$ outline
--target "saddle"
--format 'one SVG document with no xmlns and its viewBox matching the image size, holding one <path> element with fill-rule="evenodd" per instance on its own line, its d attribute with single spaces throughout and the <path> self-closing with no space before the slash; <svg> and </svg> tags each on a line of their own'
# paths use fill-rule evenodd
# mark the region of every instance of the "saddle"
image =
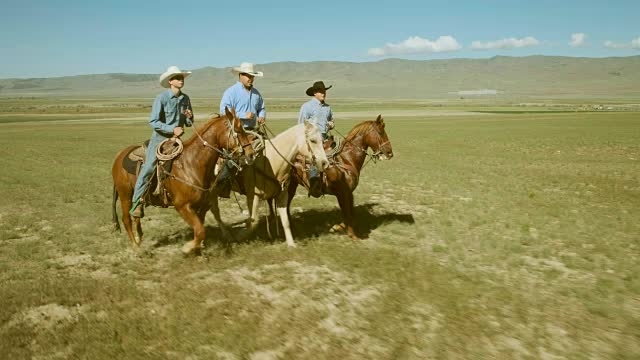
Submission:
<svg viewBox="0 0 640 360">
<path fill-rule="evenodd" d="M 162 207 L 167 207 L 171 205 L 170 196 L 164 186 L 164 181 L 167 177 L 167 173 L 171 171 L 173 159 L 163 161 L 157 160 L 156 170 L 149 180 L 149 184 L 146 192 L 143 196 L 148 203 L 158 203 Z M 124 157 L 123 166 L 128 173 L 139 177 L 140 170 L 143 163 L 146 158 L 146 153 L 150 140 L 147 140 L 141 145 L 134 148 Z M 161 151 L 164 155 L 170 153 L 174 144 L 163 143 Z M 155 201 L 151 197 L 159 198 L 159 201 Z M 151 193 L 148 189 L 154 189 Z"/>
</svg>

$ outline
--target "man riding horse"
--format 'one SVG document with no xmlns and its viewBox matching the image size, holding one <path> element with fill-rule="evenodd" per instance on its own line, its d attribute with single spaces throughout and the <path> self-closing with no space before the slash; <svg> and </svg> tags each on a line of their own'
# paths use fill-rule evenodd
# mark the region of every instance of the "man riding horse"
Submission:
<svg viewBox="0 0 640 360">
<path fill-rule="evenodd" d="M 329 138 L 328 131 L 334 128 L 333 115 L 330 105 L 325 102 L 326 96 L 326 91 L 332 87 L 332 85 L 326 88 L 323 81 L 318 81 L 306 90 L 306 95 L 314 97 L 301 106 L 298 122 L 299 125 L 306 120 L 316 124 L 319 128 L 322 134 L 323 142 Z M 312 165 L 309 169 L 309 174 L 310 182 L 309 193 L 311 196 L 318 197 L 322 195 L 322 188 L 321 173 Z"/>
<path fill-rule="evenodd" d="M 146 156 L 136 183 L 133 198 L 133 205 L 129 212 L 133 216 L 141 219 L 144 215 L 144 195 L 147 190 L 150 179 L 156 169 L 156 148 L 166 139 L 183 135 L 183 126 L 193 126 L 193 110 L 188 96 L 180 90 L 184 87 L 185 78 L 190 75 L 191 71 L 182 71 L 176 66 L 170 66 L 167 71 L 160 75 L 159 82 L 161 86 L 168 89 L 157 96 L 153 104 L 150 116 L 149 124 L 153 130 L 146 152 Z"/>
<path fill-rule="evenodd" d="M 220 114 L 224 113 L 225 107 L 231 109 L 235 109 L 236 113 L 241 120 L 246 130 L 256 130 L 258 124 L 264 124 L 266 117 L 266 111 L 264 101 L 259 91 L 253 85 L 255 77 L 263 77 L 263 72 L 254 70 L 254 64 L 246 62 L 242 62 L 239 67 L 232 68 L 232 73 L 238 73 L 238 81 L 224 92 L 223 96 L 220 103 Z M 218 179 L 219 196 L 226 198 L 230 198 L 231 184 L 231 171 L 229 168 L 230 164 L 225 161 L 220 170 L 222 172 Z"/>
</svg>

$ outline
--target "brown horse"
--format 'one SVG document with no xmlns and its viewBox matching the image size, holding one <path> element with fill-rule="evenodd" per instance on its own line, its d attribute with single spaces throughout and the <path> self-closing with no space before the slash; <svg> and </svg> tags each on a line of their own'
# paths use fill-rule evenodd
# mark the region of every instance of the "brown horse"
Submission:
<svg viewBox="0 0 640 360">
<path fill-rule="evenodd" d="M 357 187 L 361 170 L 368 155 L 368 147 L 373 150 L 372 158 L 385 160 L 393 157 L 392 147 L 385 130 L 383 117 L 379 114 L 376 120 L 362 122 L 352 129 L 342 143 L 340 151 L 330 161 L 331 165 L 324 171 L 322 193 L 336 196 L 343 215 L 343 223 L 334 225 L 331 229 L 337 231 L 346 230 L 349 236 L 354 240 L 359 238 L 354 231 L 354 205 L 353 192 Z M 298 184 L 303 184 L 309 188 L 308 174 L 301 163 L 297 162 L 292 170 L 293 175 L 288 190 L 289 195 L 287 208 L 288 212 Z"/>
<path fill-rule="evenodd" d="M 172 206 L 194 230 L 194 239 L 183 246 L 182 250 L 186 255 L 200 250 L 202 241 L 205 237 L 204 218 L 210 207 L 210 196 L 215 184 L 214 166 L 221 154 L 229 154 L 223 150 L 231 151 L 237 161 L 241 157 L 247 162 L 253 159 L 254 153 L 250 140 L 234 110 L 227 110 L 225 116 L 216 115 L 194 132 L 196 134 L 184 142 L 182 153 L 173 160 L 172 168 L 163 183 L 167 192 L 169 203 L 165 203 L 160 196 L 151 196 L 151 205 L 166 207 Z M 131 219 L 129 215 L 136 178 L 125 169 L 124 160 L 137 145 L 131 145 L 118 154 L 112 166 L 113 188 L 113 199 L 112 203 L 113 221 L 116 230 L 121 231 L 116 210 L 116 200 L 120 197 L 124 224 L 133 247 L 139 247 L 143 234 L 139 218 L 134 218 L 138 239 L 134 236 Z"/>
</svg>

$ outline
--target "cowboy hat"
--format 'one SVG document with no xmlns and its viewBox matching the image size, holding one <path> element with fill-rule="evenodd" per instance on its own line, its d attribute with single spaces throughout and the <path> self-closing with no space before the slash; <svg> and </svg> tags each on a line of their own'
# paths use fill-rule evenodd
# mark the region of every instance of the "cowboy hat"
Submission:
<svg viewBox="0 0 640 360">
<path fill-rule="evenodd" d="M 242 62 L 239 67 L 236 67 L 232 68 L 232 72 L 237 73 L 245 73 L 254 76 L 263 77 L 263 72 L 254 70 L 254 63 Z"/>
<path fill-rule="evenodd" d="M 169 88 L 170 87 L 169 82 L 172 77 L 176 75 L 181 74 L 185 78 L 191 74 L 193 72 L 189 71 L 184 71 L 180 70 L 177 66 L 172 66 L 168 67 L 167 71 L 160 75 L 159 82 L 161 86 L 165 88 Z"/>
<path fill-rule="evenodd" d="M 314 96 L 314 94 L 320 91 L 325 91 L 333 87 L 332 86 L 331 84 L 329 87 L 325 87 L 324 82 L 322 81 L 316 81 L 318 82 L 314 82 L 313 86 L 308 88 L 305 93 L 309 96 Z"/>
</svg>

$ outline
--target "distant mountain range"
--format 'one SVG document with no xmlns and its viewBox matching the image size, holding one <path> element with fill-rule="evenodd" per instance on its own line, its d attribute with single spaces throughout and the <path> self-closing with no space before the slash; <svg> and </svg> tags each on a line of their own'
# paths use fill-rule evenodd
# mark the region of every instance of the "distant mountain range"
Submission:
<svg viewBox="0 0 640 360">
<path fill-rule="evenodd" d="M 541 56 L 513 57 L 499 56 L 487 59 L 456 59 L 419 61 L 395 59 L 361 63 L 324 61 L 312 62 L 281 62 L 258 65 L 258 69 L 265 72 L 265 77 L 257 79 L 255 84 L 265 98 L 305 97 L 304 92 L 314 81 L 323 80 L 326 85 L 333 85 L 330 97 L 352 98 L 422 99 L 478 96 L 560 98 L 640 98 L 640 56 L 600 58 L 588 58 Z M 125 74 L 118 73 L 59 77 L 55 78 L 0 79 L 0 96 L 66 96 L 153 97 L 162 90 L 157 81 L 160 74 Z M 193 70 L 193 74 L 188 78 L 185 90 L 191 97 L 219 98 L 225 89 L 238 79 L 228 68 L 205 67 Z"/>
</svg>

